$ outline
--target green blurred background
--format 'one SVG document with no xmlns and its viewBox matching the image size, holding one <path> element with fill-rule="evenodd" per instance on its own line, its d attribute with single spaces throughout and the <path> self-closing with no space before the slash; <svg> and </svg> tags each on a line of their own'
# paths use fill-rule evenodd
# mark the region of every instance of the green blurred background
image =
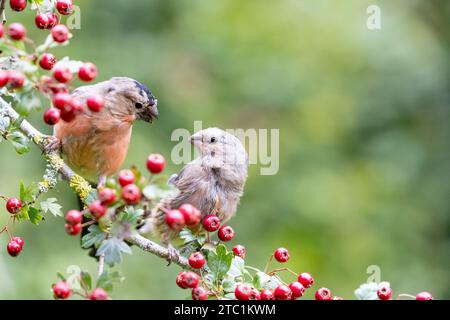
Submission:
<svg viewBox="0 0 450 320">
<path fill-rule="evenodd" d="M 169 136 L 175 128 L 193 129 L 193 120 L 202 120 L 204 125 L 228 128 L 280 128 L 280 170 L 276 176 L 260 176 L 258 166 L 252 166 L 241 206 L 231 223 L 238 233 L 232 244 L 242 243 L 248 248 L 248 264 L 261 267 L 276 247 L 285 246 L 291 251 L 291 269 L 313 273 L 319 286 L 327 286 L 336 294 L 348 299 L 353 298 L 353 290 L 367 280 L 366 267 L 377 264 L 381 269 L 381 279 L 390 281 L 395 293 L 430 291 L 437 298 L 450 298 L 449 103 L 449 25 L 450 1 L 291 0 L 265 1 L 143 0 L 135 1 L 75 1 L 81 8 L 81 30 L 74 30 L 71 46 L 54 50 L 58 58 L 69 55 L 74 59 L 94 61 L 100 69 L 99 80 L 121 75 L 133 77 L 147 84 L 159 99 L 160 120 L 152 125 L 137 123 L 126 165 L 135 164 L 144 169 L 146 156 L 152 152 L 160 152 L 169 158 L 173 145 Z M 0 238 L 0 298 L 51 299 L 50 284 L 56 280 L 55 273 L 75 264 L 94 272 L 96 265 L 79 246 L 79 240 L 65 235 L 63 219 L 49 216 L 39 227 L 26 223 L 19 224 L 15 230 L 26 242 L 22 255 L 14 260 L 6 254 L 6 236 Z M 118 268 L 127 279 L 113 291 L 112 297 L 118 299 L 170 299 L 187 297 L 188 293 L 177 288 L 174 281 L 178 266 L 166 267 L 165 261 L 135 249 Z M 0 144 L 0 194 L 13 196 L 18 194 L 20 180 L 29 183 L 40 179 L 45 165 L 36 148 L 24 157 L 17 156 L 9 144 Z M 377 31 L 368 31 L 366 7 L 374 3 L 381 7 L 382 29 Z M 43 41 L 47 33 L 34 29 L 31 12 L 18 14 L 8 11 L 8 20 L 24 21 L 33 37 Z M 76 198 L 62 182 L 52 195 L 58 197 L 65 210 L 77 207 Z M 36 115 L 32 122 L 47 133 L 51 132 Z M 167 173 L 176 172 L 181 167 L 169 164 Z M 7 214 L 2 206 L 0 222 L 6 222 Z"/>
</svg>

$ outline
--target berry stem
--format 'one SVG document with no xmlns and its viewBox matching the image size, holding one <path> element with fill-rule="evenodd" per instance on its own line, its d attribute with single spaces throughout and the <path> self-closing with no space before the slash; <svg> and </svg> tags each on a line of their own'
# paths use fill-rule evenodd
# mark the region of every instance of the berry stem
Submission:
<svg viewBox="0 0 450 320">
<path fill-rule="evenodd" d="M 399 294 L 398 297 L 407 297 L 415 300 L 417 298 L 415 296 L 408 294 Z"/>
<path fill-rule="evenodd" d="M 266 274 L 271 275 L 273 275 L 277 273 L 278 272 L 287 271 L 296 277 L 298 277 L 298 274 L 292 270 L 286 267 L 287 268 L 278 268 L 271 271 Z"/>
<path fill-rule="evenodd" d="M 273 253 L 268 260 L 266 265 L 264 269 L 264 273 L 267 273 L 267 271 L 272 260 L 274 256 Z"/>
<path fill-rule="evenodd" d="M 6 0 L 1 0 L 0 9 L 0 14 L 2 18 L 2 23 L 4 26 L 6 22 L 5 7 Z"/>
</svg>

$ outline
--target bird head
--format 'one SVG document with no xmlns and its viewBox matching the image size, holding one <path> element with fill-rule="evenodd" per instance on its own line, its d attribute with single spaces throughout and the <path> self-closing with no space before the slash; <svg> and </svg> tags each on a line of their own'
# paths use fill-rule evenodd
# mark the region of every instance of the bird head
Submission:
<svg viewBox="0 0 450 320">
<path fill-rule="evenodd" d="M 137 120 L 141 120 L 152 123 L 153 119 L 157 119 L 159 114 L 157 107 L 157 100 L 145 85 L 133 79 L 125 77 L 115 77 L 105 82 L 106 95 L 111 95 L 116 94 L 119 98 L 121 103 L 124 103 L 129 113 L 134 114 Z"/>
<path fill-rule="evenodd" d="M 223 130 L 216 128 L 207 128 L 196 133 L 190 137 L 190 141 L 200 152 L 204 163 L 212 167 L 219 168 L 224 165 L 233 165 L 239 167 L 247 167 L 247 154 L 241 142 L 233 135 Z"/>
</svg>

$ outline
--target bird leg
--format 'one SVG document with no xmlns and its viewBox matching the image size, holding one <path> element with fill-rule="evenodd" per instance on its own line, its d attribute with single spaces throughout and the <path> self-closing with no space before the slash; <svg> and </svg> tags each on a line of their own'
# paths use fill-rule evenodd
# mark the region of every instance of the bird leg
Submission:
<svg viewBox="0 0 450 320">
<path fill-rule="evenodd" d="M 44 140 L 43 145 L 43 153 L 47 154 L 47 155 L 51 154 L 60 153 L 62 145 L 61 140 L 54 136 L 44 136 L 43 139 Z"/>
</svg>

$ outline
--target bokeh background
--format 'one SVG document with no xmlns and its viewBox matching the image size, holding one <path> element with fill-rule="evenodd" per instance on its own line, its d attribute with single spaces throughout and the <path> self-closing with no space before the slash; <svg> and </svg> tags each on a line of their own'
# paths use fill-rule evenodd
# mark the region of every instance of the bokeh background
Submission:
<svg viewBox="0 0 450 320">
<path fill-rule="evenodd" d="M 148 84 L 159 100 L 161 119 L 152 125 L 137 123 L 126 165 L 136 164 L 143 170 L 148 153 L 159 152 L 169 158 L 173 145 L 169 136 L 175 128 L 193 129 L 193 120 L 202 120 L 204 125 L 228 128 L 280 128 L 280 171 L 274 176 L 261 176 L 257 165 L 251 167 L 248 183 L 237 216 L 231 221 L 238 234 L 231 244 L 242 243 L 248 248 L 248 264 L 262 267 L 275 247 L 284 246 L 290 249 L 292 270 L 312 272 L 319 286 L 327 286 L 336 294 L 348 299 L 353 298 L 353 290 L 367 280 L 366 268 L 372 264 L 381 267 L 381 280 L 390 280 L 395 293 L 429 290 L 438 298 L 450 298 L 450 246 L 449 75 L 450 3 L 446 1 L 383 0 L 313 1 L 288 0 L 266 1 L 141 0 L 137 1 L 82 0 L 74 2 L 81 7 L 81 30 L 74 30 L 71 46 L 52 51 L 60 58 L 69 54 L 73 59 L 94 61 L 100 69 L 99 80 L 120 75 L 130 76 Z M 94 273 L 96 265 L 79 246 L 79 240 L 65 235 L 63 218 L 48 217 L 39 227 L 26 222 L 17 226 L 16 233 L 24 237 L 26 243 L 21 256 L 14 260 L 6 254 L 6 236 L 0 238 L 0 298 L 51 299 L 50 284 L 56 280 L 55 273 L 75 264 Z M 165 261 L 136 250 L 118 267 L 127 280 L 117 286 L 111 297 L 118 299 L 163 299 L 186 298 L 188 293 L 177 288 L 174 279 L 179 269 L 175 266 L 167 267 Z M 18 194 L 20 179 L 27 183 L 40 179 L 45 165 L 36 149 L 24 156 L 18 156 L 6 142 L 0 145 L 0 194 L 13 196 Z M 377 31 L 368 31 L 366 9 L 369 4 L 378 4 L 382 11 L 382 29 Z M 76 198 L 62 182 L 50 196 L 57 196 L 65 210 L 77 207 Z M 32 12 L 24 14 L 8 13 L 8 20 L 24 21 L 33 37 L 43 40 L 47 34 L 32 27 Z M 37 115 L 31 121 L 45 132 L 51 133 Z M 181 168 L 169 163 L 167 173 L 175 172 Z M 7 214 L 2 205 L 0 222 L 6 222 Z"/>
</svg>

